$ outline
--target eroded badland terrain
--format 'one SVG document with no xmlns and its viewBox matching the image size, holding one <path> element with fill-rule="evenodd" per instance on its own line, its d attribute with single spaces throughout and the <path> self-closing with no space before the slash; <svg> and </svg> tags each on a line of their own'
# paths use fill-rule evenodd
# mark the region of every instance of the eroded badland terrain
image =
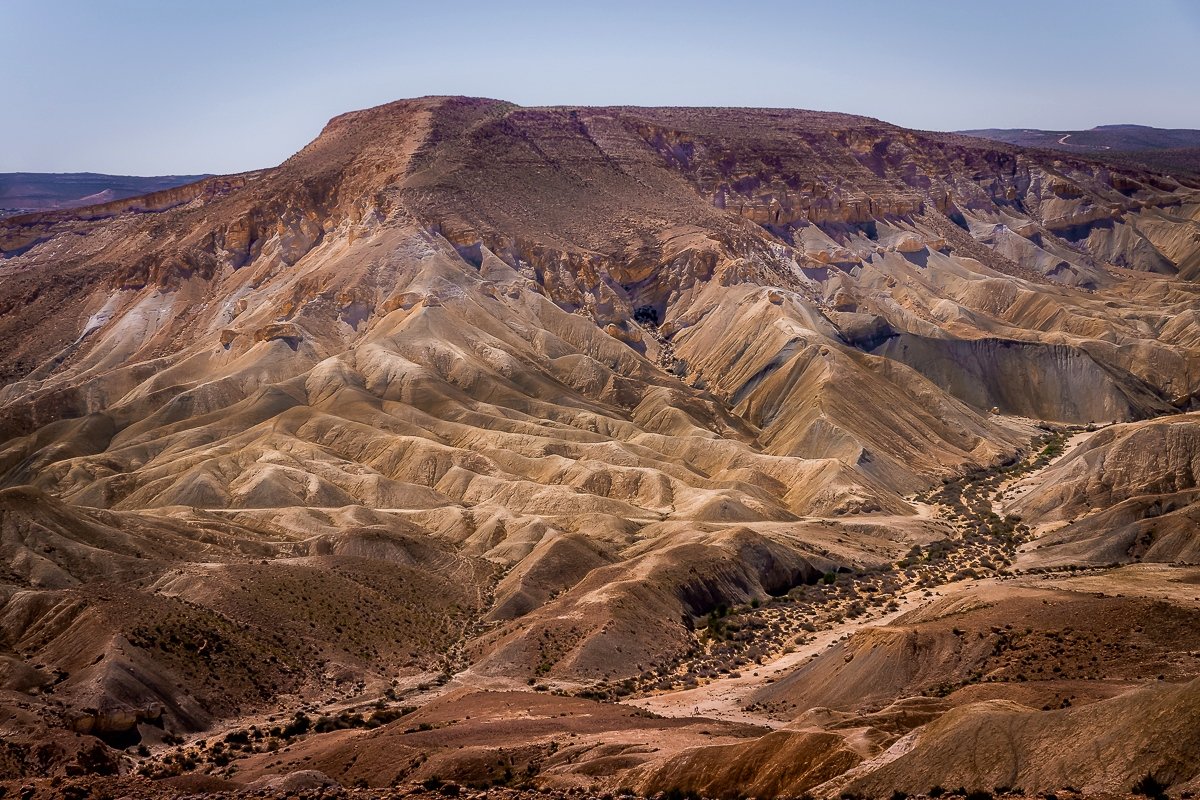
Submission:
<svg viewBox="0 0 1200 800">
<path fill-rule="evenodd" d="M 728 109 L 524 108 L 488 99 L 422 98 L 342 115 L 284 165 L 82 209 L 12 217 L 0 223 L 0 770 L 8 797 L 164 797 L 205 792 L 372 796 L 527 792 L 729 798 L 1003 794 L 1191 796 L 1200 782 L 1200 182 L 1083 156 L 898 128 L 872 119 L 801 111 Z"/>
</svg>

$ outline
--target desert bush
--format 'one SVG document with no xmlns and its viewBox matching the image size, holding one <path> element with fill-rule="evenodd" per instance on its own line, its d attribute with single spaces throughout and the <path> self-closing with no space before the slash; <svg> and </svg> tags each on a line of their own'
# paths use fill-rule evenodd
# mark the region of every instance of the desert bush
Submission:
<svg viewBox="0 0 1200 800">
<path fill-rule="evenodd" d="M 1142 778 L 1134 784 L 1131 790 L 1133 794 L 1139 795 L 1158 800 L 1162 798 L 1166 798 L 1166 791 L 1170 784 L 1159 781 L 1153 774 L 1148 773 Z"/>
</svg>

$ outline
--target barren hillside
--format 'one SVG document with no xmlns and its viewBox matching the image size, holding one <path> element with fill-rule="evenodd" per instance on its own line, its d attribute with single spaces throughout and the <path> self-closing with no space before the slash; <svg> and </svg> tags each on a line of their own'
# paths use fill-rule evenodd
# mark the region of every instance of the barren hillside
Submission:
<svg viewBox="0 0 1200 800">
<path fill-rule="evenodd" d="M 1200 395 L 1200 182 L 1083 156 L 903 129 L 869 118 L 782 109 L 524 107 L 487 99 L 427 97 L 344 114 L 281 166 L 81 208 L 0 220 L 0 626 L 1 777 L 52 795 L 55 776 L 147 795 L 254 785 L 278 793 L 305 782 L 438 787 L 440 782 L 715 796 L 927 792 L 935 786 L 1123 793 L 1144 773 L 1177 789 L 1196 789 L 1197 554 L 1195 413 Z M 726 720 L 706 719 L 672 695 L 720 689 Z M 1001 731 L 1017 770 L 962 750 Z M 1132 715 L 1128 738 L 1116 740 L 1111 724 Z M 749 680 L 775 664 L 771 685 Z"/>
</svg>

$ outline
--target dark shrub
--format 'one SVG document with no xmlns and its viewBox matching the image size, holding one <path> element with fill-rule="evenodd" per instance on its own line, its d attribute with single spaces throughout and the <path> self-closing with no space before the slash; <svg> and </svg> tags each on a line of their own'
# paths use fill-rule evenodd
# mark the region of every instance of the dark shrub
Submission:
<svg viewBox="0 0 1200 800">
<path fill-rule="evenodd" d="M 1141 795 L 1156 800 L 1162 798 L 1166 798 L 1166 791 L 1170 784 L 1160 782 L 1153 774 L 1148 774 L 1135 783 L 1131 790 L 1133 794 Z"/>
</svg>

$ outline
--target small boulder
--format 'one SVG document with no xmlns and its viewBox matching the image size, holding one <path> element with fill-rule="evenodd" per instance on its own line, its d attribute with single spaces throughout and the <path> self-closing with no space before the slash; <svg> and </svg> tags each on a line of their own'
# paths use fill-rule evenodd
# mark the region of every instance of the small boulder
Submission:
<svg viewBox="0 0 1200 800">
<path fill-rule="evenodd" d="M 285 775 L 265 776 L 245 786 L 247 790 L 264 791 L 279 794 L 318 790 L 341 789 L 341 785 L 321 771 L 309 769 L 291 772 Z"/>
</svg>

